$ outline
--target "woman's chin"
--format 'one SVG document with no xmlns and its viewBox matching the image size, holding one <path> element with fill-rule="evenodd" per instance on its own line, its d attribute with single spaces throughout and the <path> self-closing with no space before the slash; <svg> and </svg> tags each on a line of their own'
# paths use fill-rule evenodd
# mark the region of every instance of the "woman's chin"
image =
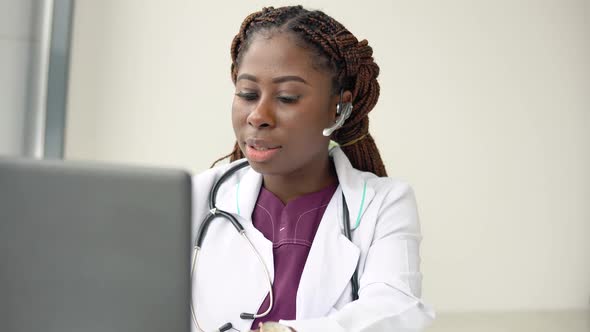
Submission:
<svg viewBox="0 0 590 332">
<path fill-rule="evenodd" d="M 248 159 L 251 168 L 258 173 L 262 174 L 263 175 L 268 175 L 272 174 L 276 172 L 276 166 L 275 164 L 274 166 L 272 162 L 265 162 L 255 161 Z"/>
</svg>

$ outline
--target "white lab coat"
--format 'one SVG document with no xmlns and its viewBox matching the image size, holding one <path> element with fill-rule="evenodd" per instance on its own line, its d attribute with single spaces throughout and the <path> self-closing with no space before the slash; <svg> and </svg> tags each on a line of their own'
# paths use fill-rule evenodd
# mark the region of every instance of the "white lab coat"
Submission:
<svg viewBox="0 0 590 332">
<path fill-rule="evenodd" d="M 380 178 L 371 173 L 355 170 L 341 149 L 337 147 L 330 150 L 340 184 L 326 209 L 314 239 L 301 277 L 296 300 L 296 320 L 280 322 L 301 332 L 314 331 L 411 331 L 422 330 L 434 317 L 433 311 L 422 302 L 419 248 L 421 237 L 414 195 L 407 183 L 389 178 Z M 228 221 L 218 217 L 211 223 L 202 246 L 193 280 L 193 299 L 199 324 L 206 331 L 213 331 L 229 321 L 239 331 L 248 331 L 252 321 L 239 319 L 242 312 L 256 313 L 268 292 L 268 284 L 263 267 L 249 245 Z M 225 181 L 217 194 L 217 207 L 235 215 L 268 268 L 271 278 L 274 276 L 272 243 L 253 226 L 251 217 L 262 182 L 262 176 L 247 166 Z M 199 226 L 208 212 L 207 197 L 214 182 L 229 168 L 231 164 L 217 167 L 195 176 L 193 180 L 193 244 Z M 352 243 L 342 234 L 342 190 L 348 204 L 352 233 Z M 350 280 L 357 264 L 359 280 L 359 300 L 352 302 Z"/>
</svg>

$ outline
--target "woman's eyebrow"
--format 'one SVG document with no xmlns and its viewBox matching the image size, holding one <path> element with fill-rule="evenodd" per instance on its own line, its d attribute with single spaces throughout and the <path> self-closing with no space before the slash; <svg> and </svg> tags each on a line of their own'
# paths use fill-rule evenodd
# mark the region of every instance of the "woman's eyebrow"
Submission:
<svg viewBox="0 0 590 332">
<path fill-rule="evenodd" d="M 302 78 L 298 76 L 294 75 L 286 75 L 288 76 L 283 76 L 272 78 L 272 82 L 276 84 L 282 83 L 290 81 L 294 81 L 303 83 L 307 85 L 311 85 L 309 83 Z M 244 73 L 244 74 L 239 75 L 236 80 L 237 81 L 244 79 L 245 80 L 249 80 L 257 83 L 258 81 L 257 77 L 253 75 Z"/>
<path fill-rule="evenodd" d="M 275 83 L 281 83 L 289 81 L 295 81 L 303 83 L 307 85 L 311 85 L 309 83 L 302 78 L 298 76 L 292 75 L 288 75 L 290 76 L 284 76 L 273 78 L 272 82 Z"/>
<path fill-rule="evenodd" d="M 242 74 L 237 77 L 236 81 L 243 80 L 241 79 L 249 80 L 254 82 L 258 82 L 258 80 L 255 76 L 248 74 Z"/>
</svg>

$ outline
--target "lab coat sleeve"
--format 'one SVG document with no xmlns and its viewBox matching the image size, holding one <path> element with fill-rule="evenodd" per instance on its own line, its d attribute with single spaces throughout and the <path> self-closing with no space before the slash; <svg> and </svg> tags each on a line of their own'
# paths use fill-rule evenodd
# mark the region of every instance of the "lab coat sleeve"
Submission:
<svg viewBox="0 0 590 332">
<path fill-rule="evenodd" d="M 414 193 L 407 184 L 396 181 L 391 183 L 389 190 L 379 210 L 372 242 L 369 248 L 360 281 L 359 299 L 347 304 L 339 310 L 324 318 L 305 320 L 283 321 L 282 323 L 291 327 L 300 332 L 327 331 L 390 331 L 394 332 L 419 331 L 425 328 L 434 318 L 434 312 L 420 300 L 422 275 L 419 270 L 420 261 L 419 248 L 421 237 Z"/>
</svg>

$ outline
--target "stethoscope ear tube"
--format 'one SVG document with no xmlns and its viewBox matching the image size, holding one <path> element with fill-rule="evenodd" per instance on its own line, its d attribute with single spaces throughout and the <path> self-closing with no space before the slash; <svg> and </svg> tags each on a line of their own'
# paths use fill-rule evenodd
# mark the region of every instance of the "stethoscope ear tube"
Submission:
<svg viewBox="0 0 590 332">
<path fill-rule="evenodd" d="M 218 190 L 223 182 L 239 170 L 249 165 L 248 161 L 246 160 L 234 166 L 224 173 L 215 183 L 211 191 L 209 192 L 208 199 L 209 212 L 202 224 L 199 228 L 195 244 L 196 247 L 201 248 L 205 235 L 210 223 L 215 217 L 220 216 L 224 217 L 229 220 L 239 233 L 243 233 L 244 229 L 242 226 L 232 214 L 216 208 L 216 198 Z"/>
<path fill-rule="evenodd" d="M 221 184 L 225 182 L 225 180 L 231 176 L 239 170 L 249 165 L 248 161 L 246 160 L 234 166 L 224 173 L 215 183 L 212 189 L 209 193 L 208 200 L 209 210 L 213 212 L 216 208 L 215 205 L 217 193 Z"/>
</svg>

